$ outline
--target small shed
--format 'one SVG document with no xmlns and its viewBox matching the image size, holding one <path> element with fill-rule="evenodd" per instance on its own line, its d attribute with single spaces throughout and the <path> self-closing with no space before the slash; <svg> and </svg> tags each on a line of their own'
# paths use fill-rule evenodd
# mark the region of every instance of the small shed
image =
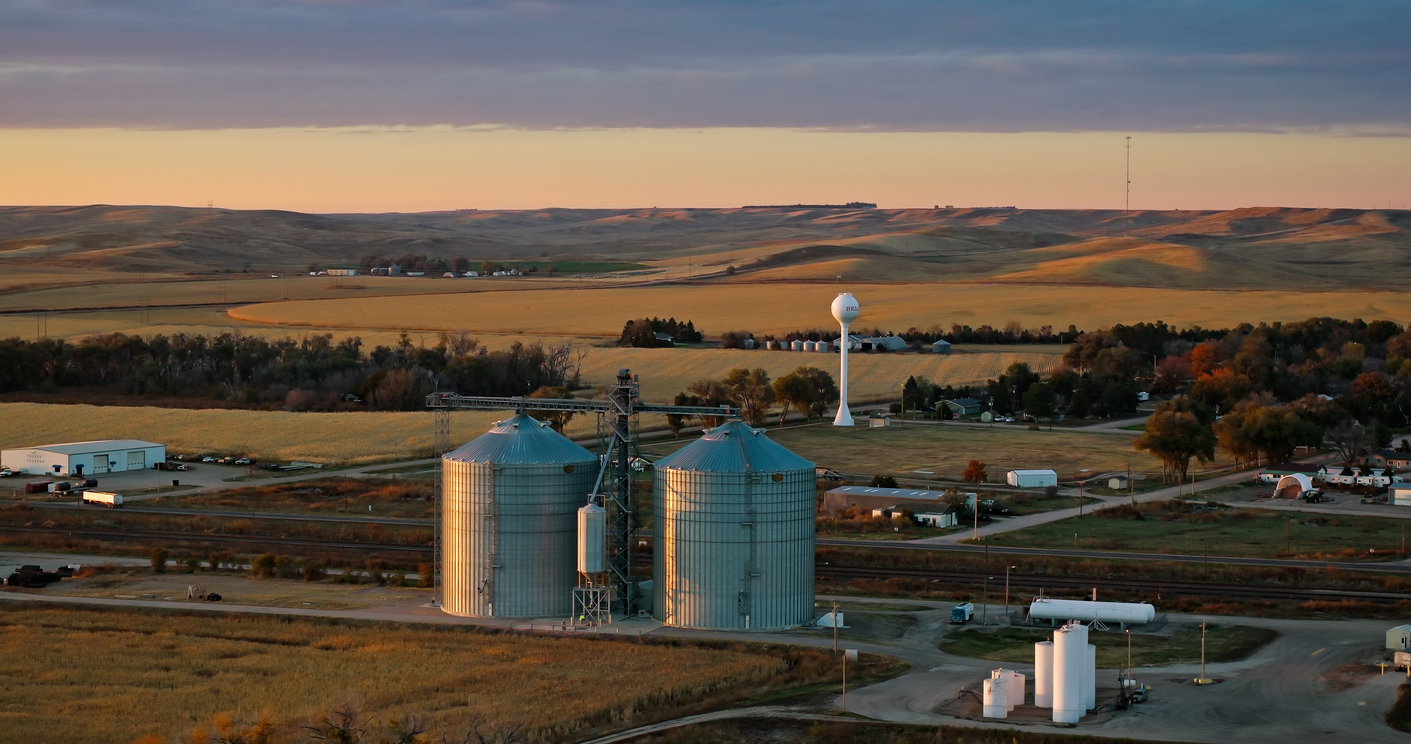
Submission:
<svg viewBox="0 0 1411 744">
<path fill-rule="evenodd" d="M 1386 631 L 1386 639 L 1385 646 L 1388 651 L 1406 651 L 1411 650 L 1411 624 L 1403 624 Z"/>
<path fill-rule="evenodd" d="M 1278 481 L 1274 492 L 1275 498 L 1283 498 L 1296 499 L 1304 493 L 1312 489 L 1312 482 L 1310 477 L 1302 473 L 1292 473 L 1282 476 Z"/>
<path fill-rule="evenodd" d="M 1108 478 L 1107 487 L 1111 490 L 1122 490 L 1128 488 L 1128 479 L 1126 475 L 1119 475 Z"/>
<path fill-rule="evenodd" d="M 1052 470 L 1012 470 L 1007 473 L 1006 478 L 1007 485 L 1024 488 L 1042 488 L 1057 485 L 1057 473 Z"/>
<path fill-rule="evenodd" d="M 937 340 L 931 344 L 931 349 L 933 353 L 942 354 L 950 354 L 952 349 L 950 343 L 944 340 Z"/>
<path fill-rule="evenodd" d="M 1411 484 L 1393 484 L 1389 490 L 1389 504 L 1397 506 L 1411 506 Z"/>
<path fill-rule="evenodd" d="M 890 424 L 890 420 L 888 416 L 876 414 L 869 416 L 869 428 L 880 428 L 888 426 Z"/>
<path fill-rule="evenodd" d="M 916 513 L 915 517 L 918 522 L 933 527 L 943 528 L 956 526 L 957 522 L 957 516 L 955 508 L 948 505 L 945 510 L 941 512 L 926 512 Z"/>
</svg>

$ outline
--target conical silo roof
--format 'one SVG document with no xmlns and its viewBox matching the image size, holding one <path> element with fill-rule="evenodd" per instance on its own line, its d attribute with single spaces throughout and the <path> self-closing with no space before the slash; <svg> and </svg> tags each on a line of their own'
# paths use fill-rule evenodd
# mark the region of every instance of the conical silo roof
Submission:
<svg viewBox="0 0 1411 744">
<path fill-rule="evenodd" d="M 713 429 L 695 441 L 654 464 L 654 468 L 712 472 L 769 472 L 814 469 L 813 464 L 765 436 L 762 430 L 753 428 L 741 421 L 731 421 Z"/>
<path fill-rule="evenodd" d="M 504 464 L 525 464 L 577 463 L 597 460 L 597 456 L 552 429 L 548 424 L 521 413 L 497 423 L 486 433 L 444 456 L 445 461 Z"/>
</svg>

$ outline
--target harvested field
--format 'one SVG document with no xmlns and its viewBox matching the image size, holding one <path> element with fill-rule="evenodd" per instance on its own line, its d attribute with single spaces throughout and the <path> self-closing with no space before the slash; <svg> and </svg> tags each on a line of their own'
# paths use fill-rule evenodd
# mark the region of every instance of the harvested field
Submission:
<svg viewBox="0 0 1411 744">
<path fill-rule="evenodd" d="M 1095 471 L 1126 470 L 1128 461 L 1135 471 L 1159 471 L 1159 464 L 1143 452 L 1132 450 L 1130 437 L 1077 430 L 1032 431 L 1016 426 L 909 424 L 873 429 L 867 427 L 839 428 L 826 423 L 791 427 L 770 431 L 770 438 L 811 461 L 843 473 L 868 475 L 882 473 L 913 479 L 959 479 L 969 459 L 978 459 L 986 463 L 990 482 L 1003 482 L 1005 471 L 1016 468 L 1054 468 L 1061 478 L 1072 478 L 1080 467 Z M 685 445 L 686 439 L 645 445 L 641 449 L 657 457 Z M 931 473 L 914 473 L 922 469 Z"/>
<path fill-rule="evenodd" d="M 263 324 L 342 328 L 451 330 L 468 326 L 474 332 L 617 335 L 626 319 L 645 316 L 689 318 L 709 335 L 740 328 L 760 334 L 834 325 L 827 308 L 840 287 L 817 284 L 740 285 L 710 284 L 686 286 L 529 291 L 275 302 L 230 309 L 232 318 Z M 1179 326 L 1230 327 L 1243 322 L 1302 320 L 1313 314 L 1338 317 L 1395 318 L 1411 316 L 1411 296 L 1388 292 L 1323 292 L 1208 290 L 996 284 L 866 284 L 846 286 L 862 303 L 861 326 L 897 330 L 955 323 L 1001 327 L 1012 320 L 1031 328 L 1046 325 L 1092 330 L 1118 323 L 1162 320 Z"/>
<path fill-rule="evenodd" d="M 229 716 L 239 728 L 267 719 L 283 734 L 294 734 L 298 722 L 348 700 L 376 719 L 412 715 L 460 730 L 475 715 L 492 725 L 522 725 L 532 741 L 556 741 L 716 705 L 780 686 L 812 682 L 832 673 L 835 664 L 821 652 L 730 644 L 703 645 L 520 635 L 455 627 L 424 627 L 270 617 L 210 615 L 106 608 L 99 610 L 0 602 L 0 652 L 6 660 L 0 698 L 6 741 L 127 742 L 148 734 L 167 741 L 182 741 L 218 716 Z"/>
</svg>

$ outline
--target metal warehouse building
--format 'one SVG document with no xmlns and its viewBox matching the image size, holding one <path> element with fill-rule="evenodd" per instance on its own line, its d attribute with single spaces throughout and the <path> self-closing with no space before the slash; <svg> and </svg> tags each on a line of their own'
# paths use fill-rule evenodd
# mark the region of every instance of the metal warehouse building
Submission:
<svg viewBox="0 0 1411 744">
<path fill-rule="evenodd" d="M 138 440 L 122 439 L 44 445 L 0 451 L 0 467 L 9 467 L 12 471 L 37 475 L 52 474 L 81 476 L 103 474 L 145 469 L 166 459 L 165 445 Z"/>
</svg>

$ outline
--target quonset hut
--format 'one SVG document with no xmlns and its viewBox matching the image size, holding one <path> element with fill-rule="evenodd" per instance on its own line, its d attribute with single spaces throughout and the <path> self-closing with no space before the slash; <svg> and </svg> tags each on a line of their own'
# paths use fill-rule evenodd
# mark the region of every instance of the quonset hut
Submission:
<svg viewBox="0 0 1411 744">
<path fill-rule="evenodd" d="M 553 430 L 549 426 L 522 413 L 496 423 L 491 430 L 442 458 L 443 486 L 442 583 L 444 612 L 467 617 L 541 617 L 570 615 L 576 582 L 577 510 L 584 505 L 597 477 L 598 457 Z"/>
<path fill-rule="evenodd" d="M 813 619 L 815 522 L 815 466 L 741 421 L 730 421 L 654 465 L 654 616 L 668 626 L 709 629 L 777 629 L 801 625 Z"/>
</svg>

